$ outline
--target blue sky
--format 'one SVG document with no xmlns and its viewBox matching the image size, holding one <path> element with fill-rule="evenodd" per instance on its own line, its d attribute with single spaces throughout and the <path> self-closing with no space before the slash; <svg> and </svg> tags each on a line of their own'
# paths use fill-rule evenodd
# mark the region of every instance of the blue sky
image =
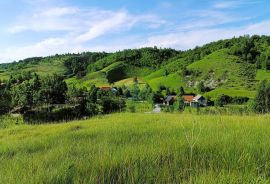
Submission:
<svg viewBox="0 0 270 184">
<path fill-rule="evenodd" d="M 110 52 L 130 48 L 137 48 L 149 46 L 168 47 L 174 48 L 180 50 L 184 50 L 213 41 L 248 34 L 270 35 L 270 0 L 155 0 L 75 0 L 10 0 L 8 1 L 0 1 L 0 62 L 8 62 L 34 56 L 45 56 L 70 52 L 95 51 L 105 51 Z"/>
</svg>

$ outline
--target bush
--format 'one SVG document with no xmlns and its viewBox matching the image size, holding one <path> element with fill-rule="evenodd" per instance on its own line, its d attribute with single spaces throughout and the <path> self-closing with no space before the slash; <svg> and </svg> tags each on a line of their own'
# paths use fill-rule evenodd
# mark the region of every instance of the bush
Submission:
<svg viewBox="0 0 270 184">
<path fill-rule="evenodd" d="M 170 106 L 163 106 L 162 109 L 163 112 L 174 112 L 175 107 L 172 105 L 168 105 Z"/>
<path fill-rule="evenodd" d="M 233 97 L 226 95 L 223 94 L 223 95 L 218 96 L 218 97 L 215 102 L 215 105 L 218 106 L 223 107 L 225 105 L 230 104 L 234 104 L 241 105 L 248 102 L 249 100 L 249 98 L 247 97 L 243 97 L 239 96 Z"/>
<path fill-rule="evenodd" d="M 136 108 L 134 102 L 130 102 L 132 103 L 128 103 L 127 108 L 128 112 L 135 113 L 136 112 Z"/>
<path fill-rule="evenodd" d="M 232 97 L 231 102 L 231 103 L 241 105 L 248 102 L 249 100 L 249 98 L 247 97 L 242 97 L 238 96 L 236 97 Z"/>
<path fill-rule="evenodd" d="M 80 109 L 79 105 L 75 106 L 69 106 L 57 108 L 53 107 L 52 108 L 51 110 L 46 109 L 42 109 L 37 111 L 32 110 L 27 112 L 23 114 L 23 118 L 26 122 L 31 123 L 51 122 L 69 121 L 71 120 L 78 119 L 83 117 L 83 115 L 80 111 Z"/>
</svg>

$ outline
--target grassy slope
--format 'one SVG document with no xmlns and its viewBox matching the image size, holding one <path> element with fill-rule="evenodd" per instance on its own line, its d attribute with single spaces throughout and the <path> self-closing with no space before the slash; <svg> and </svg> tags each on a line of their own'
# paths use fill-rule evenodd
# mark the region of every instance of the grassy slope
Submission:
<svg viewBox="0 0 270 184">
<path fill-rule="evenodd" d="M 116 114 L 70 123 L 33 126 L 23 125 L 0 130 L 0 183 L 112 183 L 216 183 L 269 183 L 270 159 L 269 153 L 270 137 L 270 116 L 200 116 L 164 114 L 155 115 L 151 114 Z M 186 135 L 192 143 L 197 140 L 194 145 L 192 154 Z M 192 140 L 193 121 L 195 123 Z"/>
<path fill-rule="evenodd" d="M 210 96 L 214 98 L 221 94 L 227 94 L 231 96 L 246 96 L 254 99 L 255 92 L 244 87 L 244 82 L 243 78 L 239 75 L 242 65 L 237 57 L 228 55 L 226 49 L 220 50 L 213 53 L 203 59 L 199 61 L 195 62 L 188 66 L 188 69 L 192 70 L 196 70 L 201 72 L 199 76 L 192 80 L 199 81 L 203 80 L 208 81 L 212 79 L 216 81 L 221 81 L 216 89 L 206 94 L 206 95 Z"/>
<path fill-rule="evenodd" d="M 270 80 L 270 71 L 263 70 L 259 70 L 257 71 L 256 80 Z"/>
<path fill-rule="evenodd" d="M 210 71 L 213 72 L 214 76 L 212 78 L 215 80 L 222 79 L 226 80 L 226 85 L 231 85 L 231 87 L 239 87 L 241 79 L 239 76 L 239 70 L 241 66 L 242 65 L 236 61 L 240 60 L 237 57 L 228 55 L 227 50 L 223 49 L 225 50 L 220 50 L 213 53 L 203 59 L 199 61 L 195 62 L 188 66 L 188 69 L 200 71 L 202 73 L 195 79 L 198 80 L 204 80 L 208 78 L 209 76 Z"/>
<path fill-rule="evenodd" d="M 193 91 L 197 82 L 202 80 L 207 81 L 215 80 L 216 81 L 220 80 L 222 81 L 215 90 L 205 94 L 214 98 L 221 93 L 233 96 L 243 96 L 254 97 L 254 89 L 251 90 L 244 87 L 245 79 L 239 75 L 239 71 L 242 66 L 237 57 L 228 55 L 227 50 L 223 49 L 212 53 L 201 60 L 188 65 L 188 62 L 183 58 L 175 57 L 165 61 L 161 69 L 155 70 L 145 67 L 138 67 L 130 65 L 126 65 L 122 62 L 116 62 L 96 72 L 90 72 L 84 77 L 80 79 L 73 77 L 66 80 L 68 84 L 80 87 L 88 87 L 94 84 L 97 86 L 109 86 L 107 75 L 109 71 L 113 70 L 117 71 L 111 76 L 117 79 L 113 84 L 119 86 L 124 84 L 128 85 L 132 85 L 133 77 L 137 76 L 142 84 L 147 83 L 156 91 L 161 84 L 177 90 L 180 86 L 184 86 L 186 91 Z M 10 71 L 0 71 L 0 79 L 8 79 L 9 75 L 15 72 L 24 71 L 30 71 L 35 72 L 41 75 L 45 75 L 54 73 L 63 74 L 66 70 L 63 64 L 64 56 L 61 60 L 53 59 L 49 62 L 42 62 L 38 65 L 30 65 L 25 68 L 18 71 L 8 72 Z M 185 65 L 189 70 L 200 71 L 199 75 L 195 77 L 183 79 L 180 74 L 179 69 Z M 256 80 L 270 79 L 270 75 L 269 71 L 259 70 L 257 72 Z M 191 79 L 193 82 L 193 87 L 187 87 L 187 83 L 188 85 Z M 169 71 L 169 75 L 165 76 L 165 70 Z M 105 58 L 97 62 L 102 62 Z M 106 58 L 110 59 L 111 55 Z M 119 74 L 119 76 L 115 75 Z"/>
<path fill-rule="evenodd" d="M 40 64 L 34 65 L 26 65 L 28 66 L 24 68 L 19 70 L 13 71 L 4 71 L 1 73 L 0 74 L 0 80 L 7 80 L 11 74 L 15 73 L 16 74 L 20 72 L 27 71 L 25 72 L 29 71 L 34 72 L 42 76 L 44 76 L 56 73 L 59 74 L 63 74 L 66 72 L 66 68 L 64 66 L 62 61 L 60 60 L 55 60 L 52 62 L 41 62 Z"/>
<path fill-rule="evenodd" d="M 227 95 L 234 97 L 239 96 L 245 97 L 254 98 L 256 94 L 256 91 L 250 91 L 243 89 L 223 88 L 220 88 L 216 89 L 212 91 L 205 93 L 205 96 L 208 96 L 213 98 L 214 99 L 220 95 L 222 94 Z"/>
<path fill-rule="evenodd" d="M 172 74 L 167 75 L 169 76 L 164 76 L 164 75 L 159 77 L 151 78 L 149 78 L 153 76 L 147 76 L 145 80 L 146 80 L 153 89 L 155 90 L 159 89 L 157 88 L 162 85 L 167 86 L 173 89 L 177 89 L 181 86 L 184 86 L 184 84 L 181 79 L 181 78 L 178 73 L 174 73 Z M 154 76 L 156 74 L 155 72 Z"/>
<path fill-rule="evenodd" d="M 161 69 L 155 71 L 148 75 L 144 77 L 144 80 L 155 90 L 157 90 L 159 86 L 163 85 L 166 86 L 167 86 L 173 89 L 177 89 L 181 86 L 185 86 L 185 85 L 182 78 L 179 74 L 179 71 L 180 67 L 186 65 L 185 61 L 182 59 L 173 58 L 169 60 L 167 64 L 161 67 Z M 166 76 L 165 77 L 165 72 L 167 70 L 170 74 Z"/>
<path fill-rule="evenodd" d="M 144 76 L 154 71 L 146 67 L 141 67 L 141 68 L 134 66 L 125 65 L 121 62 L 116 62 L 106 67 L 99 71 L 95 72 L 90 72 L 84 77 L 80 79 L 75 78 L 77 77 L 73 77 L 71 78 L 66 80 L 68 84 L 72 85 L 73 83 L 75 86 L 82 87 L 88 87 L 92 85 L 93 84 L 100 87 L 101 86 L 108 86 L 110 85 L 107 78 L 107 72 L 108 72 L 115 69 L 116 73 L 121 75 L 123 76 L 116 76 L 120 78 L 114 85 L 119 86 L 124 85 L 122 84 L 128 85 L 132 85 L 133 83 L 133 77 L 137 76 L 138 77 L 139 77 L 141 83 L 145 83 L 143 79 L 141 79 L 141 76 Z M 119 71 L 118 73 L 117 70 Z"/>
</svg>

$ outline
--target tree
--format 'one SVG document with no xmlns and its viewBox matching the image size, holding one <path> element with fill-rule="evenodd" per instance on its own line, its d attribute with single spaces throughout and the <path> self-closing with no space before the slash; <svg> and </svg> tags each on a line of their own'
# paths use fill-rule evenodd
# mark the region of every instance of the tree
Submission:
<svg viewBox="0 0 270 184">
<path fill-rule="evenodd" d="M 140 90 L 139 97 L 141 100 L 149 100 L 151 96 L 152 92 L 152 88 L 148 85 L 150 84 L 146 84 L 142 90 Z"/>
<path fill-rule="evenodd" d="M 18 107 L 23 109 L 30 108 L 32 107 L 33 103 L 33 93 L 30 82 L 28 81 L 24 81 L 24 82 L 13 87 L 12 88 L 11 92 L 12 98 L 12 104 L 14 107 Z"/>
<path fill-rule="evenodd" d="M 183 111 L 185 107 L 184 100 L 182 96 L 178 96 L 177 99 L 177 103 L 175 103 L 175 107 L 177 111 Z"/>
<path fill-rule="evenodd" d="M 137 76 L 133 78 L 133 82 L 137 84 L 138 84 L 138 80 Z"/>
<path fill-rule="evenodd" d="M 197 86 L 198 92 L 202 93 L 205 92 L 205 87 L 203 82 L 201 80 Z"/>
<path fill-rule="evenodd" d="M 86 115 L 91 116 L 93 116 L 101 113 L 102 112 L 101 107 L 100 105 L 99 107 L 99 105 L 92 102 L 87 101 L 86 104 L 85 111 L 86 109 Z"/>
<path fill-rule="evenodd" d="M 265 80 L 261 82 L 258 88 L 256 96 L 254 100 L 253 109 L 255 112 L 260 113 L 269 113 L 270 111 L 270 83 Z"/>
<path fill-rule="evenodd" d="M 42 82 L 42 86 L 40 91 L 41 101 L 47 104 L 61 104 L 65 103 L 67 95 L 67 85 L 63 78 L 63 77 L 60 76 L 55 74 L 52 76 L 46 77 Z"/>
<path fill-rule="evenodd" d="M 171 95 L 171 92 L 169 87 L 166 87 L 166 96 Z"/>
<path fill-rule="evenodd" d="M 96 103 L 97 102 L 97 98 L 98 88 L 94 85 L 93 84 L 90 88 L 90 89 L 87 95 L 87 100 L 92 103 Z"/>
<path fill-rule="evenodd" d="M 222 107 L 227 104 L 230 103 L 231 99 L 231 97 L 227 95 L 221 94 L 223 95 L 219 95 L 216 100 L 215 103 L 216 106 Z"/>
<path fill-rule="evenodd" d="M 185 93 L 184 88 L 181 86 L 179 90 L 179 97 L 182 97 Z"/>
<path fill-rule="evenodd" d="M 118 97 L 107 96 L 103 96 L 100 100 L 99 104 L 101 105 L 102 109 L 102 113 L 105 114 L 113 112 L 122 111 L 122 109 L 124 109 L 126 105 L 124 100 Z"/>
<path fill-rule="evenodd" d="M 134 100 L 139 100 L 140 89 L 138 84 L 136 83 L 135 82 L 131 88 L 130 93 L 131 91 L 131 95 Z"/>
<path fill-rule="evenodd" d="M 166 78 L 169 74 L 169 72 L 166 68 L 164 71 L 164 75 Z"/>
<path fill-rule="evenodd" d="M 31 89 L 33 97 L 32 96 L 33 100 L 33 104 L 35 105 L 38 105 L 40 101 L 40 94 L 41 84 L 42 86 L 41 81 L 38 75 L 35 72 L 34 77 L 34 78 L 31 82 Z"/>
<path fill-rule="evenodd" d="M 1 88 L 0 86 L 0 114 L 4 114 L 8 112 L 11 108 L 11 100 L 12 100 L 11 96 L 7 90 L 4 89 L 6 88 Z"/>
<path fill-rule="evenodd" d="M 152 100 L 153 104 L 158 104 L 163 102 L 164 97 L 161 92 L 162 91 L 158 91 L 152 95 Z"/>
</svg>

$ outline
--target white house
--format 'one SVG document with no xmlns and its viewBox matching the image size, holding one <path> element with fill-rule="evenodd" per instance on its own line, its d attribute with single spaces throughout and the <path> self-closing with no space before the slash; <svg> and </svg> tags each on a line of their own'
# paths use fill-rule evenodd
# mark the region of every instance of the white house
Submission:
<svg viewBox="0 0 270 184">
<path fill-rule="evenodd" d="M 207 101 L 202 95 L 198 95 L 194 97 L 192 101 L 192 105 L 193 107 L 198 105 L 201 106 L 207 106 Z"/>
</svg>

